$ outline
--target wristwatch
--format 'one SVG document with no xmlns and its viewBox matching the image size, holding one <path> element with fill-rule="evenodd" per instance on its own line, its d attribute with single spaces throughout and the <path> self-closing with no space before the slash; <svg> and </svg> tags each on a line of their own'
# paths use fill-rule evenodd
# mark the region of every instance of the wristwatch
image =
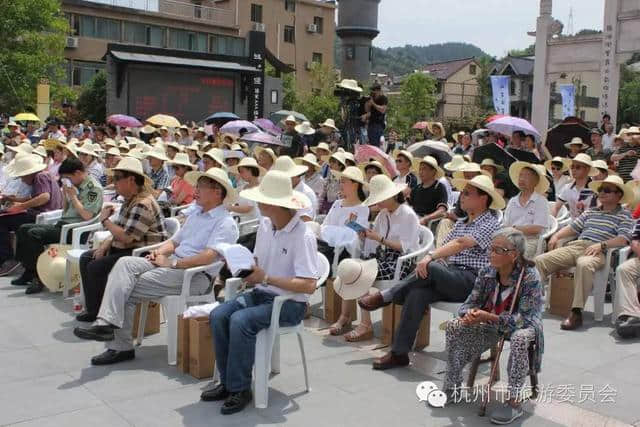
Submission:
<svg viewBox="0 0 640 427">
<path fill-rule="evenodd" d="M 430 257 L 433 260 L 435 260 L 434 254 L 435 252 L 436 251 L 432 250 L 428 252 L 427 253 L 426 255 Z"/>
<path fill-rule="evenodd" d="M 176 258 L 174 258 L 171 262 L 171 268 L 173 268 L 173 269 L 177 268 L 178 259 Z"/>
</svg>

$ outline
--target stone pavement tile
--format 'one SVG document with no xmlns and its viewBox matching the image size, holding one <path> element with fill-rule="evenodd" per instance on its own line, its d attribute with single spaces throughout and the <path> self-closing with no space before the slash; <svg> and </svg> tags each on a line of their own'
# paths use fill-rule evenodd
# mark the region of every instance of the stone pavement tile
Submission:
<svg viewBox="0 0 640 427">
<path fill-rule="evenodd" d="M 570 341 L 572 337 L 567 337 L 567 341 L 563 343 L 561 336 L 555 341 L 547 343 L 547 338 L 545 335 L 545 353 L 543 363 L 543 367 L 546 361 L 552 363 L 559 361 L 566 364 L 569 363 L 575 367 L 590 370 L 599 367 L 606 367 L 611 365 L 622 358 L 638 353 L 640 348 L 636 346 L 629 346 L 617 345 L 612 338 L 610 342 L 593 340 L 592 342 L 578 341 L 580 342 Z"/>
<path fill-rule="evenodd" d="M 57 374 L 49 376 L 4 384 L 0 389 L 0 425 L 9 424 L 41 417 L 50 416 L 79 409 L 98 406 L 103 403 L 84 387 L 79 387 L 69 390 L 61 386 L 72 379 L 67 374 Z"/>
<path fill-rule="evenodd" d="M 35 346 L 59 343 L 62 342 L 76 342 L 79 340 L 72 334 L 72 326 L 76 323 L 70 311 L 61 311 L 54 307 L 53 303 L 42 303 L 44 304 L 10 307 L 0 310 L 0 323 L 6 323 L 19 330 L 21 335 L 30 343 Z"/>
<path fill-rule="evenodd" d="M 109 407 L 104 405 L 91 408 L 71 411 L 56 415 L 47 416 L 15 424 L 16 427 L 57 427 L 61 426 L 70 427 L 85 427 L 89 425 L 92 427 L 126 427 L 131 425 Z"/>
<path fill-rule="evenodd" d="M 57 365 L 56 360 L 49 355 L 46 355 L 34 348 L 28 348 L 14 351 L 0 353 L 0 388 L 4 384 L 32 378 L 36 378 L 64 372 L 64 369 Z"/>
<path fill-rule="evenodd" d="M 610 378 L 611 384 L 613 385 L 617 383 L 626 383 L 638 386 L 640 386 L 640 375 L 637 373 L 640 366 L 640 354 L 635 354 L 630 356 L 618 359 L 615 363 L 608 366 L 599 367 L 589 371 L 590 373 L 604 375 Z M 640 419 L 640 409 L 637 413 Z M 638 396 L 639 400 L 640 403 L 640 396 Z"/>
<path fill-rule="evenodd" d="M 626 427 L 630 425 L 622 421 L 611 418 L 567 403 L 539 403 L 533 404 L 529 402 L 523 405 L 526 411 L 549 422 L 559 423 L 559 425 L 570 426 L 578 425 L 582 427 Z"/>
<path fill-rule="evenodd" d="M 318 331 L 305 331 L 303 338 L 305 353 L 307 362 L 332 356 L 337 354 L 355 351 L 356 347 L 345 342 L 340 338 L 329 337 L 326 332 Z M 301 356 L 298 343 L 297 334 L 288 334 L 280 337 L 281 359 L 281 363 L 289 365 L 296 365 L 301 364 Z"/>
<path fill-rule="evenodd" d="M 33 346 L 30 340 L 21 332 L 20 328 L 0 319 L 0 354 L 3 352 L 9 352 L 21 349 L 33 348 Z"/>
</svg>

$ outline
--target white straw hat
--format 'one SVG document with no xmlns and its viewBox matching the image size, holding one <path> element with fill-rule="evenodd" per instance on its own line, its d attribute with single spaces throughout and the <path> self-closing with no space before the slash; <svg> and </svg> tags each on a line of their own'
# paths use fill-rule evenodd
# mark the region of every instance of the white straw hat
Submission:
<svg viewBox="0 0 640 427">
<path fill-rule="evenodd" d="M 578 137 L 573 137 L 570 142 L 565 144 L 565 146 L 568 150 L 569 149 L 571 145 L 580 145 L 582 149 L 590 148 L 589 147 L 589 146 L 583 142 L 582 138 Z"/>
<path fill-rule="evenodd" d="M 333 287 L 336 293 L 344 300 L 354 300 L 366 294 L 375 281 L 378 271 L 378 267 L 376 259 L 365 260 L 348 258 L 340 262 L 337 267 L 336 278 L 333 282 Z"/>
<path fill-rule="evenodd" d="M 531 170 L 537 174 L 539 179 L 538 183 L 535 188 L 534 191 L 540 194 L 545 195 L 548 190 L 550 186 L 549 181 L 546 176 L 546 170 L 544 166 L 530 163 L 522 161 L 517 161 L 510 165 L 509 172 L 509 176 L 513 184 L 520 189 L 518 185 L 519 177 L 523 169 L 527 168 Z"/>
<path fill-rule="evenodd" d="M 20 153 L 6 166 L 5 171 L 10 177 L 15 178 L 26 176 L 37 173 L 47 168 L 39 155 L 33 154 Z"/>
<path fill-rule="evenodd" d="M 588 155 L 584 153 L 579 153 L 570 161 L 575 162 L 576 162 L 584 164 L 590 167 L 591 168 L 589 174 L 589 176 L 595 176 L 599 174 L 599 171 L 595 168 L 593 166 L 592 162 L 592 158 Z"/>
<path fill-rule="evenodd" d="M 312 135 L 316 133 L 316 132 L 308 121 L 304 121 L 300 124 L 295 126 L 295 130 L 300 134 L 307 135 Z"/>
<path fill-rule="evenodd" d="M 22 152 L 20 153 L 30 154 L 33 152 L 33 148 L 30 143 L 24 142 L 16 146 L 8 146 L 7 144 L 6 148 L 17 153 Z"/>
<path fill-rule="evenodd" d="M 311 153 L 307 153 L 304 157 L 299 157 L 294 159 L 295 163 L 301 165 L 309 165 L 314 167 L 314 169 L 318 169 L 322 167 L 317 163 L 317 159 L 315 155 Z"/>
<path fill-rule="evenodd" d="M 461 155 L 454 155 L 451 161 L 445 164 L 444 165 L 444 169 L 445 169 L 451 172 L 454 172 L 459 170 L 466 165 L 467 162 L 465 161 L 463 156 Z"/>
<path fill-rule="evenodd" d="M 366 206 L 374 205 L 391 198 L 402 192 L 403 190 L 407 188 L 407 184 L 404 183 L 400 184 L 394 183 L 387 175 L 381 174 L 373 177 L 369 183 L 369 197 L 362 203 Z"/>
<path fill-rule="evenodd" d="M 294 177 L 299 176 L 305 173 L 308 169 L 308 167 L 303 165 L 298 165 L 294 162 L 292 158 L 288 156 L 279 156 L 271 169 L 282 172 L 290 177 Z"/>
<path fill-rule="evenodd" d="M 85 142 L 81 147 L 77 148 L 77 153 L 82 154 L 88 155 L 97 158 L 99 158 L 99 153 L 98 153 L 94 144 Z"/>
<path fill-rule="evenodd" d="M 313 153 L 317 155 L 317 150 L 323 150 L 327 152 L 327 153 L 331 153 L 331 151 L 329 145 L 325 142 L 320 142 L 317 146 L 313 147 L 310 148 L 310 149 Z"/>
<path fill-rule="evenodd" d="M 47 153 L 44 147 L 42 146 L 37 146 L 32 152 L 32 154 L 36 154 L 42 157 L 43 159 L 47 157 Z"/>
<path fill-rule="evenodd" d="M 430 166 L 436 170 L 435 179 L 440 179 L 445 175 L 444 171 L 439 167 L 437 161 L 434 157 L 430 156 L 426 156 L 423 158 L 419 158 L 415 159 L 414 163 L 416 171 L 420 172 L 419 171 L 420 164 L 424 163 Z"/>
<path fill-rule="evenodd" d="M 292 209 L 304 209 L 311 206 L 311 202 L 306 195 L 300 192 L 293 190 L 291 180 L 289 176 L 277 170 L 271 170 L 266 173 L 259 186 L 244 190 L 240 192 L 240 197 L 260 203 Z"/>
<path fill-rule="evenodd" d="M 289 122 L 297 123 L 297 121 L 293 115 L 288 115 L 283 121 L 284 123 Z"/>
<path fill-rule="evenodd" d="M 453 172 L 453 178 L 464 179 L 464 172 L 472 172 L 481 174 L 486 176 L 490 176 L 490 172 L 482 170 L 478 164 L 473 162 L 466 162 L 463 166 L 459 167 L 457 171 Z"/>
<path fill-rule="evenodd" d="M 551 159 L 544 162 L 544 165 L 547 170 L 551 173 L 552 164 L 555 163 L 561 163 L 562 165 L 561 172 L 565 172 L 569 170 L 570 168 L 571 160 L 569 159 L 558 156 L 556 156 Z"/>
<path fill-rule="evenodd" d="M 121 155 L 121 153 L 119 149 L 115 147 L 111 147 L 106 153 L 106 155 L 110 155 L 120 157 Z"/>
<path fill-rule="evenodd" d="M 597 193 L 601 186 L 606 183 L 614 185 L 620 189 L 624 193 L 620 201 L 620 204 L 628 204 L 634 201 L 635 197 L 635 193 L 633 187 L 629 183 L 625 184 L 623 180 L 619 176 L 611 175 L 603 180 L 594 181 L 589 184 L 589 188 L 593 191 Z"/>
<path fill-rule="evenodd" d="M 235 202 L 237 198 L 237 193 L 232 184 L 226 172 L 220 168 L 214 167 L 204 172 L 196 171 L 192 171 L 185 174 L 184 179 L 195 188 L 198 180 L 202 177 L 210 178 L 224 187 L 227 193 L 223 203 L 228 205 Z"/>
<path fill-rule="evenodd" d="M 177 153 L 174 158 L 174 159 L 168 161 L 168 164 L 173 165 L 177 165 L 186 167 L 192 169 L 196 169 L 197 166 L 192 164 L 189 159 L 189 158 L 188 154 L 184 153 Z"/>
<path fill-rule="evenodd" d="M 348 179 L 359 183 L 364 185 L 368 185 L 365 180 L 364 176 L 361 170 L 357 167 L 353 166 L 346 167 L 343 172 L 332 170 L 331 173 L 339 179 L 339 178 L 343 177 Z"/>
<path fill-rule="evenodd" d="M 120 160 L 115 167 L 111 169 L 107 169 L 106 173 L 112 176 L 115 171 L 123 171 L 135 174 L 143 177 L 147 185 L 152 185 L 152 181 L 144 172 L 141 161 L 135 158 L 128 155 Z"/>
<path fill-rule="evenodd" d="M 334 159 L 344 166 L 346 167 L 346 158 L 344 155 L 344 153 L 338 152 L 334 153 L 328 158 L 330 159 Z"/>
<path fill-rule="evenodd" d="M 363 173 L 365 177 L 366 175 L 366 169 L 371 166 L 376 168 L 380 170 L 381 174 L 383 174 L 389 176 L 389 174 L 386 168 L 380 162 L 376 160 L 373 160 L 368 162 L 359 164 L 358 166 L 361 170 Z"/>
<path fill-rule="evenodd" d="M 166 156 L 165 149 L 162 147 L 158 145 L 154 146 L 152 149 L 146 152 L 145 155 L 147 157 L 151 157 L 164 161 L 169 161 L 170 159 Z"/>
<path fill-rule="evenodd" d="M 270 157 L 271 157 L 273 163 L 275 163 L 277 159 L 277 157 L 273 150 L 274 149 L 257 146 L 254 149 L 254 157 L 257 159 L 261 153 L 265 153 Z"/>
<path fill-rule="evenodd" d="M 65 285 L 65 275 L 67 267 L 66 257 L 67 253 L 72 247 L 71 245 L 52 244 L 38 256 L 36 268 L 38 276 L 43 284 L 52 292 L 59 292 L 63 290 Z M 70 282 L 72 288 L 80 284 L 80 275 L 78 263 L 71 263 Z"/>
<path fill-rule="evenodd" d="M 237 165 L 229 168 L 229 172 L 235 174 L 239 174 L 239 167 L 250 168 L 254 168 L 259 170 L 259 176 L 261 177 L 267 172 L 263 167 L 259 166 L 256 159 L 252 157 L 243 157 Z"/>
<path fill-rule="evenodd" d="M 226 169 L 226 165 L 224 161 L 224 153 L 222 149 L 216 148 L 215 147 L 208 150 L 209 151 L 203 153 L 203 157 L 207 156 L 208 157 L 213 160 L 219 164 L 221 168 Z"/>
<path fill-rule="evenodd" d="M 344 79 L 336 86 L 354 91 L 360 93 L 363 89 L 359 87 L 357 81 L 352 79 Z"/>
<path fill-rule="evenodd" d="M 463 191 L 466 186 L 470 185 L 489 194 L 492 200 L 492 204 L 488 207 L 491 209 L 500 210 L 505 207 L 505 202 L 502 196 L 497 192 L 491 179 L 485 175 L 479 175 L 470 180 L 462 179 L 455 179 L 451 182 L 459 191 Z"/>
<path fill-rule="evenodd" d="M 333 119 L 329 118 L 327 118 L 324 123 L 319 124 L 319 127 L 328 127 L 333 129 L 337 131 L 339 129 L 335 126 L 335 122 Z"/>
</svg>

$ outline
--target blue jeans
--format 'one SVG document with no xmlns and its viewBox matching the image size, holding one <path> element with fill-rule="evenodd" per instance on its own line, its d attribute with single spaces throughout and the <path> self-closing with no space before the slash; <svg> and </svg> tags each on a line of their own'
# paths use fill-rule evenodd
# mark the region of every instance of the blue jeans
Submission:
<svg viewBox="0 0 640 427">
<path fill-rule="evenodd" d="M 256 289 L 251 292 L 242 294 L 234 300 L 226 302 L 212 311 L 210 315 L 210 322 L 215 349 L 216 361 L 220 375 L 221 382 L 229 392 L 238 392 L 251 389 L 252 371 L 255 355 L 256 338 L 259 331 L 270 326 L 273 301 L 276 295 Z M 283 304 L 280 314 L 280 326 L 294 326 L 302 322 L 306 309 L 307 304 L 289 300 Z"/>
</svg>

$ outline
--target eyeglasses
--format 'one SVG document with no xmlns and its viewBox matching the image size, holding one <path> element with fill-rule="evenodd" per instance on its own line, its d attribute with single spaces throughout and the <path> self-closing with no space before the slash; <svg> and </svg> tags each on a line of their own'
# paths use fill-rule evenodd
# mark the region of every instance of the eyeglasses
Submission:
<svg viewBox="0 0 640 427">
<path fill-rule="evenodd" d="M 601 186 L 598 190 L 598 193 L 610 194 L 611 193 L 621 193 L 620 189 Z"/>
<path fill-rule="evenodd" d="M 499 255 L 504 255 L 508 253 L 509 252 L 514 251 L 514 249 L 499 247 L 501 246 L 491 246 L 490 249 L 490 251 Z"/>
</svg>

